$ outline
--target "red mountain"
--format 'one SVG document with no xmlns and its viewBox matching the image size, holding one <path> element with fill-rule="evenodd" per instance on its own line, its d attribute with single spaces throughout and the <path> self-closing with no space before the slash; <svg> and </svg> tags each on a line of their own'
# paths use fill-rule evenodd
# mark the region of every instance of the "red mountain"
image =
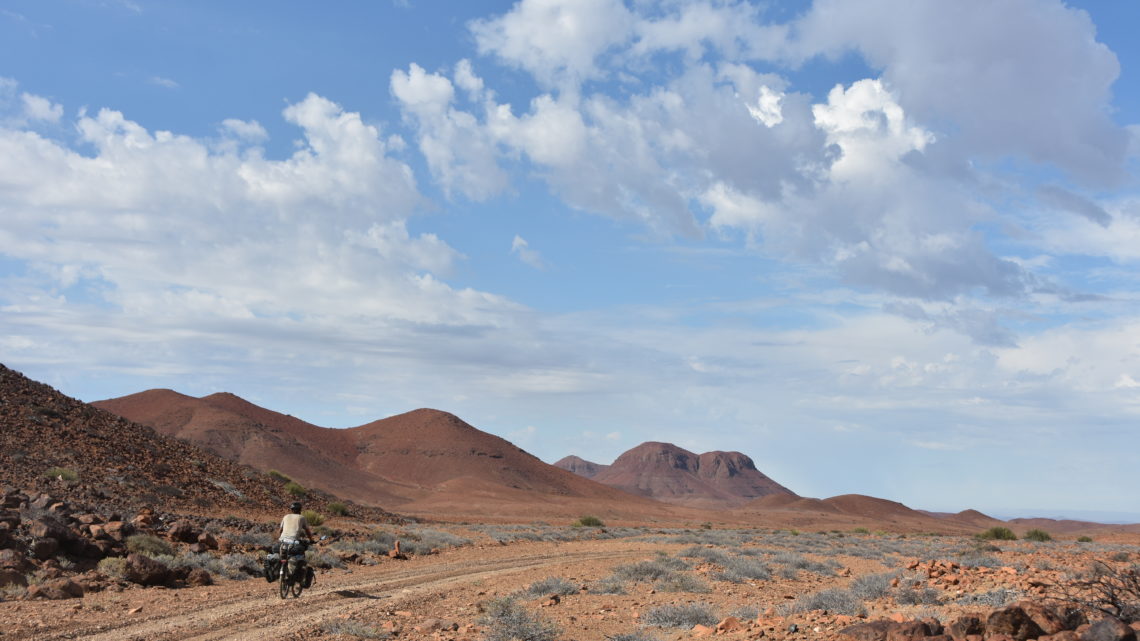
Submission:
<svg viewBox="0 0 1140 641">
<path fill-rule="evenodd" d="M 588 461 L 579 457 L 574 455 L 569 455 L 553 463 L 554 466 L 558 467 L 587 478 L 593 478 L 600 472 L 606 470 L 609 466 Z"/>
<path fill-rule="evenodd" d="M 197 399 L 167 390 L 155 390 L 99 402 L 95 405 L 265 471 L 275 469 L 306 486 L 324 489 L 366 504 L 397 508 L 403 513 L 439 513 L 493 516 L 548 514 L 648 515 L 669 513 L 669 507 L 591 481 L 545 463 L 502 438 L 478 430 L 450 413 L 425 408 L 347 429 L 323 428 L 255 405 L 231 394 L 216 394 Z"/>
<path fill-rule="evenodd" d="M 710 452 L 698 455 L 668 443 L 646 442 L 622 454 L 609 466 L 602 466 L 592 478 L 597 481 L 629 492 L 661 501 L 693 508 L 720 509 L 740 506 L 755 498 L 774 494 L 796 496 L 792 492 L 758 471 L 750 458 L 738 452 Z"/>
</svg>

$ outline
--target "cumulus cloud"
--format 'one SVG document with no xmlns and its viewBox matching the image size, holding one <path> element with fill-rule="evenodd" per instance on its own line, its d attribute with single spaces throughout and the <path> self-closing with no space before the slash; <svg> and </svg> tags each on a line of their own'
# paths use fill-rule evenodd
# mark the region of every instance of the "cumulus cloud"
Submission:
<svg viewBox="0 0 1140 641">
<path fill-rule="evenodd" d="M 634 18 L 621 0 L 521 0 L 508 12 L 495 18 L 473 21 L 470 27 L 480 54 L 493 54 L 507 64 L 527 70 L 543 83 L 573 90 L 582 80 L 594 77 L 602 73 L 595 61 L 608 50 L 627 41 L 631 37 Z"/>
<path fill-rule="evenodd" d="M 876 0 L 854 4 L 837 0 L 817 0 L 803 18 L 792 25 L 794 35 L 789 41 L 789 54 L 802 59 L 822 54 L 837 56 L 854 49 L 882 73 L 883 79 L 899 97 L 900 104 L 916 118 L 951 128 L 964 153 L 994 157 L 1017 156 L 1062 168 L 1078 179 L 1097 184 L 1120 179 L 1127 138 L 1110 117 L 1110 87 L 1119 75 L 1119 64 L 1114 54 L 1095 38 L 1095 27 L 1086 13 L 1054 0 L 1017 0 L 995 3 L 978 0 L 948 3 L 931 0 Z"/>
<path fill-rule="evenodd" d="M 166 77 L 158 76 L 151 76 L 148 81 L 155 85 L 168 89 L 178 89 L 181 85 L 174 80 Z"/>
<path fill-rule="evenodd" d="M 23 286 L 36 278 L 62 298 L 77 297 L 92 306 L 91 313 L 115 313 L 144 322 L 167 323 L 183 318 L 257 319 L 286 324 L 304 318 L 317 327 L 337 319 L 364 327 L 396 323 L 442 324 L 493 323 L 514 306 L 499 297 L 470 290 L 456 291 L 437 278 L 448 271 L 458 254 L 434 234 L 410 235 L 404 223 L 421 201 L 410 167 L 390 157 L 379 130 L 325 98 L 312 94 L 282 111 L 285 120 L 301 129 L 304 141 L 293 155 L 283 160 L 267 160 L 262 153 L 244 153 L 167 131 L 148 131 L 119 112 L 103 109 L 74 123 L 82 141 L 94 147 L 93 155 L 83 155 L 58 142 L 14 128 L 0 128 L 0 171 L 6 176 L 0 201 L 6 223 L 0 234 L 0 252 L 12 259 L 25 261 L 31 272 L 13 284 L 3 302 L 11 309 L 50 315 L 56 307 Z M 251 140 L 263 137 L 264 130 L 256 123 L 226 120 L 223 129 Z"/>
</svg>

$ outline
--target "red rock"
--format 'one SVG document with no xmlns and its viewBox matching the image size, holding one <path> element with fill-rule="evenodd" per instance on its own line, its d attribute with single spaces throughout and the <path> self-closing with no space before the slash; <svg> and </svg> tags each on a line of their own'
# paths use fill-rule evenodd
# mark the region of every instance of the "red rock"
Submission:
<svg viewBox="0 0 1140 641">
<path fill-rule="evenodd" d="M 979 636 L 985 633 L 985 625 L 978 617 L 972 616 L 962 616 L 952 621 L 947 627 L 946 632 L 952 636 L 956 641 L 964 641 L 970 636 Z"/>
<path fill-rule="evenodd" d="M 907 621 L 907 617 L 903 614 L 899 612 L 896 612 L 891 614 L 888 618 L 892 621 L 898 623 L 903 623 Z"/>
<path fill-rule="evenodd" d="M 716 626 L 716 632 L 719 634 L 735 632 L 743 629 L 743 625 L 739 618 L 730 616 L 720 621 Z"/>
<path fill-rule="evenodd" d="M 217 538 L 209 532 L 203 532 L 198 536 L 197 543 L 203 546 L 204 549 L 211 550 L 215 550 L 219 547 Z"/>
<path fill-rule="evenodd" d="M 926 623 L 919 621 L 913 621 L 905 623 L 899 623 L 892 626 L 887 632 L 886 641 L 916 641 L 931 635 L 931 631 Z"/>
<path fill-rule="evenodd" d="M 1031 601 L 1022 601 L 1017 604 L 1037 625 L 1042 631 L 1044 635 L 1051 635 L 1069 628 L 1066 624 L 1064 618 L 1052 609 L 1040 603 Z"/>
<path fill-rule="evenodd" d="M 886 641 L 887 635 L 892 627 L 898 624 L 884 619 L 857 624 L 840 630 L 839 634 L 856 641 Z"/>
<path fill-rule="evenodd" d="M 713 628 L 704 625 L 698 624 L 691 629 L 692 636 L 699 637 L 704 637 L 712 635 L 714 632 Z"/>
<path fill-rule="evenodd" d="M 6 569 L 0 569 L 0 588 L 5 587 L 12 586 L 27 587 L 27 581 L 25 575 L 17 570 L 5 568 Z"/>
<path fill-rule="evenodd" d="M 193 568 L 190 572 L 186 580 L 188 585 L 199 587 L 213 585 L 213 580 L 212 575 L 206 570 L 202 568 Z"/>
<path fill-rule="evenodd" d="M 993 611 L 989 616 L 986 623 L 987 636 L 990 640 L 997 635 L 1007 635 L 1015 641 L 1025 641 L 1042 635 L 1043 631 L 1021 607 L 1014 605 Z"/>
<path fill-rule="evenodd" d="M 124 571 L 124 576 L 128 581 L 145 586 L 164 585 L 169 582 L 171 576 L 170 569 L 165 565 L 161 563 L 143 555 L 132 553 L 127 556 Z"/>
<path fill-rule="evenodd" d="M 82 597 L 84 592 L 82 586 L 70 579 L 63 578 L 37 585 L 33 585 L 28 588 L 26 594 L 29 599 L 38 599 L 59 600 Z"/>
<path fill-rule="evenodd" d="M 183 520 L 179 520 L 171 524 L 166 535 L 173 541 L 188 543 L 195 543 L 200 533 L 192 523 Z"/>
<path fill-rule="evenodd" d="M 1136 631 L 1126 624 L 1112 617 L 1107 617 L 1094 623 L 1079 636 L 1080 641 L 1136 641 Z"/>
<path fill-rule="evenodd" d="M 1046 635 L 1038 638 L 1038 641 L 1079 641 L 1080 637 L 1074 630 L 1064 630 L 1051 635 Z"/>
</svg>

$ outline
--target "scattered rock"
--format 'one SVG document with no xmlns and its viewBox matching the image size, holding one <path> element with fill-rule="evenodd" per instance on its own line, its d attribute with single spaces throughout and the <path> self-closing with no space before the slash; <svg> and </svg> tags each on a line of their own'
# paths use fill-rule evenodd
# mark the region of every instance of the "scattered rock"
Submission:
<svg viewBox="0 0 1140 641">
<path fill-rule="evenodd" d="M 1136 632 L 1128 625 L 1112 617 L 1107 617 L 1090 625 L 1079 637 L 1080 641 L 1137 641 Z"/>
</svg>

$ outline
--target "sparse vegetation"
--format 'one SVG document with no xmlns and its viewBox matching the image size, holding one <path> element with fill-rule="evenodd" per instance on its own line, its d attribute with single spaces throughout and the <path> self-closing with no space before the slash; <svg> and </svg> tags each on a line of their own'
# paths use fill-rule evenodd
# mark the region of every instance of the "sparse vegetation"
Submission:
<svg viewBox="0 0 1140 641">
<path fill-rule="evenodd" d="M 1031 529 L 1024 534 L 1022 538 L 1026 540 L 1038 542 L 1046 542 L 1052 540 L 1052 536 L 1046 531 L 1039 529 Z"/>
<path fill-rule="evenodd" d="M 961 605 L 975 605 L 993 608 L 1002 607 L 1018 600 L 1023 596 L 1021 592 L 1005 588 L 999 588 L 983 593 L 965 594 L 955 602 Z"/>
<path fill-rule="evenodd" d="M 579 590 L 578 586 L 560 577 L 550 577 L 533 583 L 520 593 L 526 597 L 532 598 L 551 595 L 566 595 L 577 594 Z"/>
<path fill-rule="evenodd" d="M 310 509 L 305 509 L 301 513 L 308 525 L 315 527 L 322 525 L 325 519 L 320 513 Z"/>
<path fill-rule="evenodd" d="M 666 605 L 650 609 L 642 618 L 643 623 L 648 626 L 691 629 L 695 625 L 715 626 L 719 620 L 711 605 L 704 603 L 690 604 Z"/>
<path fill-rule="evenodd" d="M 1082 535 L 1075 540 L 1079 543 L 1089 543 L 1093 542 L 1093 541 L 1092 537 L 1086 535 Z"/>
<path fill-rule="evenodd" d="M 97 565 L 97 570 L 105 576 L 116 579 L 121 579 L 125 578 L 126 563 L 126 559 L 121 557 L 106 557 L 99 561 Z"/>
<path fill-rule="evenodd" d="M 974 536 L 981 540 L 1017 540 L 1017 536 L 1009 528 L 1002 526 L 994 526 Z"/>
<path fill-rule="evenodd" d="M 302 485 L 290 480 L 285 485 L 285 491 L 293 497 L 301 498 L 306 496 L 308 492 Z"/>
<path fill-rule="evenodd" d="M 1132 564 L 1128 566 L 1115 566 L 1100 560 L 1094 562 L 1087 570 L 1057 585 L 1051 586 L 1050 596 L 1060 601 L 1072 604 L 1087 612 L 1093 612 L 1109 616 L 1127 623 L 1140 622 L 1140 564 Z"/>
<path fill-rule="evenodd" d="M 329 513 L 335 516 L 345 516 L 349 514 L 347 504 L 339 501 L 328 503 L 327 509 Z"/>
<path fill-rule="evenodd" d="M 128 537 L 126 543 L 128 551 L 152 557 L 163 556 L 174 556 L 174 551 L 173 546 L 168 542 L 154 535 L 142 534 L 136 534 Z"/>
<path fill-rule="evenodd" d="M 508 596 L 487 601 L 483 606 L 484 614 L 479 622 L 487 627 L 485 641 L 554 641 L 560 632 L 559 628 L 552 622 L 532 613 Z"/>
<path fill-rule="evenodd" d="M 77 481 L 79 477 L 77 472 L 69 468 L 57 467 L 51 467 L 43 473 L 46 478 L 61 480 L 67 482 L 73 482 Z"/>
<path fill-rule="evenodd" d="M 574 527 L 604 527 L 604 522 L 600 519 L 598 517 L 586 515 L 581 517 L 571 525 Z"/>
<path fill-rule="evenodd" d="M 672 573 L 660 579 L 654 583 L 654 589 L 660 592 L 678 592 L 707 593 L 711 591 L 706 583 L 693 575 L 686 573 Z"/>
<path fill-rule="evenodd" d="M 857 577 L 851 582 L 849 590 L 858 598 L 862 600 L 870 600 L 879 598 L 888 594 L 891 590 L 891 582 L 895 579 L 897 575 L 893 573 L 883 573 L 881 574 L 870 574 Z"/>
<path fill-rule="evenodd" d="M 747 579 L 760 580 L 771 580 L 772 573 L 769 567 L 764 563 L 754 559 L 739 557 L 731 557 L 722 565 L 723 571 L 714 573 L 713 578 L 734 583 L 740 583 Z"/>
<path fill-rule="evenodd" d="M 288 483 L 292 481 L 290 477 L 274 469 L 270 469 L 266 474 L 271 478 L 276 480 L 282 483 Z"/>
<path fill-rule="evenodd" d="M 795 613 L 813 610 L 825 610 L 830 613 L 856 616 L 867 613 L 861 599 L 849 590 L 834 588 L 808 594 L 801 596 L 785 607 L 786 613 Z"/>
</svg>

